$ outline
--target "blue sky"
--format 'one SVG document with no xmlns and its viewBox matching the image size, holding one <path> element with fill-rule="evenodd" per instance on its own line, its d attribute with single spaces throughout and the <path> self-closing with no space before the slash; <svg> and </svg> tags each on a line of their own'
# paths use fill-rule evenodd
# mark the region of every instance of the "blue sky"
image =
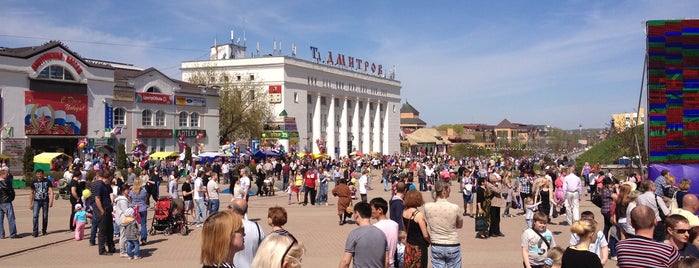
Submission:
<svg viewBox="0 0 699 268">
<path fill-rule="evenodd" d="M 220 43 L 229 41 L 231 29 L 240 38 L 245 30 L 249 55 L 260 42 L 261 53 L 272 53 L 274 39 L 282 42 L 284 54 L 291 55 L 291 43 L 297 44 L 299 58 L 310 60 L 310 46 L 318 47 L 322 54 L 332 51 L 382 64 L 388 69 L 396 65 L 397 79 L 402 82 L 402 98 L 419 110 L 421 118 L 430 126 L 450 123 L 475 123 L 498 124 L 503 118 L 515 123 L 548 125 L 568 129 L 606 127 L 613 113 L 635 112 L 639 98 L 645 48 L 645 20 L 698 18 L 699 1 L 686 0 L 590 1 L 336 1 L 324 0 L 302 1 L 202 1 L 171 0 L 167 1 L 36 1 L 0 0 L 0 46 L 15 47 L 40 45 L 49 40 L 61 40 L 82 57 L 129 63 L 144 67 L 155 67 L 171 77 L 180 79 L 179 62 L 208 59 L 209 48 L 217 37 Z"/>
</svg>

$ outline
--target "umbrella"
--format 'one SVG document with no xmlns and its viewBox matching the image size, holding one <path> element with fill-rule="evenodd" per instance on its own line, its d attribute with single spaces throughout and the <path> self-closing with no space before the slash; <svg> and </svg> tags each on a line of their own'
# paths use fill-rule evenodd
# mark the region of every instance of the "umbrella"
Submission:
<svg viewBox="0 0 699 268">
<path fill-rule="evenodd" d="M 352 156 L 362 156 L 365 154 L 360 151 L 356 151 L 349 154 Z"/>
<path fill-rule="evenodd" d="M 312 158 L 315 159 L 323 159 L 329 157 L 327 154 L 312 154 Z"/>
</svg>

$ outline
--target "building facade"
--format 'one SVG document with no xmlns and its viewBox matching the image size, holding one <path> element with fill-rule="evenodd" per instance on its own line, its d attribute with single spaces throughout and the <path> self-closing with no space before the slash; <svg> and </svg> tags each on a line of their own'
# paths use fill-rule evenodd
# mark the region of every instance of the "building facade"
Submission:
<svg viewBox="0 0 699 268">
<path fill-rule="evenodd" d="M 285 129 L 270 131 L 264 134 L 282 137 L 276 141 L 288 148 L 315 153 L 326 153 L 332 157 L 346 156 L 355 151 L 391 154 L 399 152 L 400 96 L 401 85 L 399 81 L 370 73 L 368 70 L 359 70 L 355 67 L 349 67 L 342 55 L 336 58 L 329 54 L 330 59 L 323 62 L 298 59 L 293 56 L 266 56 L 245 58 L 244 47 L 227 43 L 212 49 L 212 60 L 183 62 L 181 66 L 183 80 L 187 81 L 190 76 L 206 69 L 221 73 L 226 73 L 237 81 L 248 79 L 263 84 L 262 90 L 270 105 L 273 115 L 286 114 L 282 117 L 271 121 L 284 121 Z M 223 54 L 232 56 L 221 56 L 221 51 L 230 51 Z"/>
<path fill-rule="evenodd" d="M 622 132 L 627 129 L 640 125 L 644 124 L 645 120 L 645 113 L 643 108 L 641 108 L 639 113 L 628 113 L 612 114 L 612 120 L 614 128 L 617 132 Z"/>
<path fill-rule="evenodd" d="M 131 150 L 131 143 L 136 139 L 142 139 L 149 147 L 149 151 L 177 151 L 179 135 L 183 133 L 187 137 L 196 136 L 199 143 L 205 144 L 203 150 L 217 150 L 217 143 L 209 142 L 208 135 L 218 136 L 218 95 L 214 92 L 202 92 L 194 85 L 171 79 L 154 69 L 143 69 L 123 64 L 83 58 L 58 41 L 51 41 L 39 46 L 15 48 L 0 47 L 0 117 L 2 128 L 0 132 L 0 152 L 14 159 L 22 159 L 25 146 L 30 146 L 37 152 L 63 152 L 72 156 L 90 152 L 77 147 L 80 140 L 88 139 L 92 153 L 99 153 L 103 150 L 113 153 L 119 143 L 125 144 L 127 153 Z M 195 140 L 190 138 L 192 146 Z"/>
</svg>

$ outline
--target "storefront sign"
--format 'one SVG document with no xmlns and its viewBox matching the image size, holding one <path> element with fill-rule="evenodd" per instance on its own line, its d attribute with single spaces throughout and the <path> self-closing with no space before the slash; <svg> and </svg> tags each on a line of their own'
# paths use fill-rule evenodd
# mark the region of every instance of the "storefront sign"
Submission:
<svg viewBox="0 0 699 268">
<path fill-rule="evenodd" d="M 110 129 L 114 128 L 113 119 L 114 109 L 109 103 L 105 103 L 105 129 Z"/>
<path fill-rule="evenodd" d="M 134 102 L 134 92 L 122 91 L 116 91 L 115 89 L 113 100 L 118 101 Z"/>
<path fill-rule="evenodd" d="M 139 138 L 170 138 L 174 137 L 173 134 L 173 130 L 171 129 L 137 129 L 136 132 L 136 137 Z"/>
<path fill-rule="evenodd" d="M 77 60 L 69 55 L 65 55 L 61 52 L 49 52 L 42 55 L 34 61 L 31 66 L 34 71 L 39 71 L 40 67 L 44 65 L 48 62 L 56 60 L 60 61 L 64 61 L 70 65 L 78 74 L 82 74 L 83 71 Z"/>
<path fill-rule="evenodd" d="M 183 96 L 176 96 L 176 105 L 187 106 L 196 106 L 205 107 L 206 105 L 206 98 L 199 97 Z"/>
<path fill-rule="evenodd" d="M 179 138 L 180 136 L 184 135 L 185 138 L 202 138 L 206 137 L 206 130 L 192 129 L 177 129 L 175 130 L 175 134 L 174 136 Z M 199 136 L 201 133 L 201 137 Z"/>
<path fill-rule="evenodd" d="M 25 91 L 25 115 L 24 119 L 25 125 L 25 133 L 28 135 L 86 135 L 88 122 L 87 117 L 88 110 L 87 103 L 87 96 L 74 94 L 62 94 L 42 92 Z"/>
<path fill-rule="evenodd" d="M 24 152 L 25 148 L 27 145 L 27 140 L 25 139 L 18 139 L 6 138 L 2 140 L 4 144 L 3 153 L 4 154 L 12 158 L 12 159 L 16 159 L 21 160 L 23 157 Z"/>
<path fill-rule="evenodd" d="M 145 103 L 166 104 L 172 104 L 172 98 L 170 95 L 162 94 L 151 93 L 147 93 L 137 92 L 139 93 L 135 93 L 137 102 Z"/>
</svg>

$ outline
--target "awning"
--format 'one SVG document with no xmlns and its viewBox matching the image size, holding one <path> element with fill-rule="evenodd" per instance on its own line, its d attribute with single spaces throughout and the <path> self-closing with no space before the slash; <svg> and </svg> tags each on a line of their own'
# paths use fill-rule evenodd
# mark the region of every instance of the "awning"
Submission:
<svg viewBox="0 0 699 268">
<path fill-rule="evenodd" d="M 149 159 L 156 160 L 161 160 L 166 158 L 175 157 L 179 157 L 179 154 L 175 152 L 157 152 L 150 154 L 150 155 Z"/>
<path fill-rule="evenodd" d="M 38 163 L 51 163 L 52 160 L 57 157 L 61 156 L 66 158 L 70 160 L 73 158 L 63 153 L 53 152 L 54 153 L 49 152 L 45 152 L 34 156 L 33 161 L 33 162 Z"/>
</svg>

